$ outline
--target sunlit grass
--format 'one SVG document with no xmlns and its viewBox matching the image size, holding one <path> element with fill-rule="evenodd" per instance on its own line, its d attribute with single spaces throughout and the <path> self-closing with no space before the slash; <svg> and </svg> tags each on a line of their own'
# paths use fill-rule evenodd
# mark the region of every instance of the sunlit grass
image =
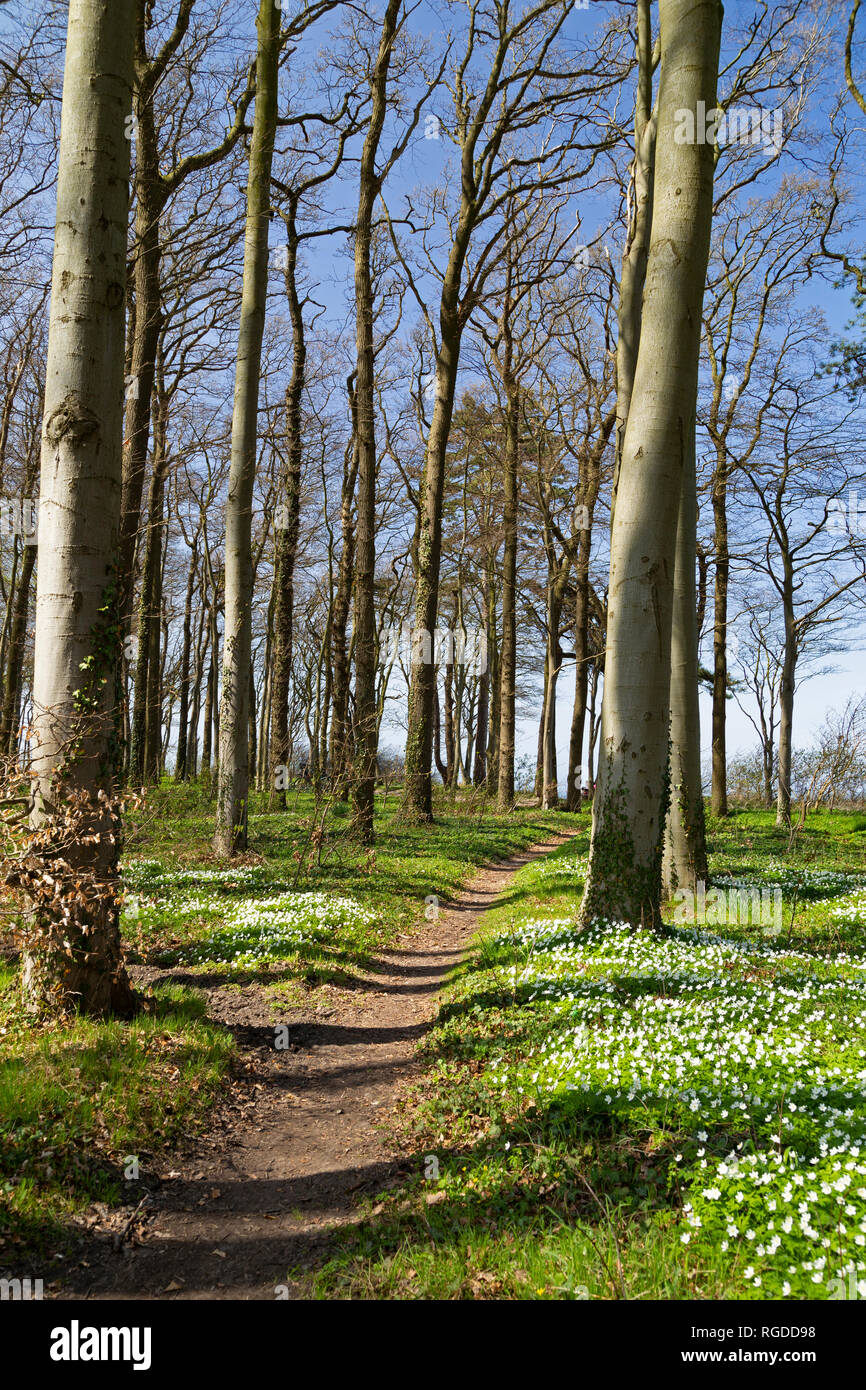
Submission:
<svg viewBox="0 0 866 1390">
<path fill-rule="evenodd" d="M 266 988 L 271 1008 L 308 1006 L 311 989 L 351 987 L 382 945 L 422 923 L 429 895 L 447 904 L 481 863 L 505 857 L 549 834 L 559 818 L 524 809 L 502 817 L 442 800 L 433 827 L 403 827 L 396 822 L 397 796 L 377 800 L 377 848 L 372 855 L 353 838 L 348 815 L 326 816 L 322 843 L 311 850 L 310 830 L 323 819 L 312 793 L 296 796 L 284 813 L 253 807 L 250 854 L 226 867 L 210 853 L 214 811 L 205 787 L 162 785 L 128 829 L 122 928 L 129 961 L 215 977 L 229 991 L 253 980 Z M 61 1251 L 73 1230 L 72 1221 L 91 1201 L 120 1202 L 136 1189 L 123 1174 L 131 1155 L 145 1163 L 189 1136 L 224 1091 L 235 1048 L 232 1035 L 207 1019 L 205 995 L 179 985 L 160 983 L 147 1009 L 131 1023 L 93 1023 L 82 1019 L 34 1026 L 19 1008 L 17 970 L 10 964 L 0 973 L 0 1266 L 24 1249 Z"/>
<path fill-rule="evenodd" d="M 223 1087 L 234 1049 L 231 1036 L 206 1020 L 203 996 L 179 986 L 158 987 L 150 1006 L 131 1023 L 81 1020 L 36 1027 L 20 1013 L 14 971 L 4 970 L 0 995 L 0 1025 L 3 1045 L 0 1066 L 0 1235 L 9 1258 L 18 1244 L 39 1249 L 63 1246 L 69 1218 L 91 1201 L 116 1202 L 133 1189 L 124 1174 L 134 1156 L 145 1170 L 151 1155 L 176 1145 L 202 1122 Z"/>
<path fill-rule="evenodd" d="M 647 934 L 612 927 L 583 934 L 575 930 L 587 842 L 576 840 L 516 875 L 500 907 L 488 914 L 476 955 L 453 987 L 426 1047 L 431 1071 L 402 1120 L 402 1143 L 415 1155 L 407 1184 L 383 1197 L 355 1237 L 315 1280 L 319 1296 L 574 1298 L 807 1298 L 840 1296 L 850 1269 L 866 1293 L 866 990 L 861 928 L 829 917 L 864 872 L 862 847 L 787 846 L 767 814 L 756 813 L 742 826 L 711 826 L 712 872 L 723 880 L 778 885 L 783 895 L 784 929 L 776 938 L 751 925 Z M 827 818 L 815 832 L 823 843 L 834 828 Z"/>
</svg>

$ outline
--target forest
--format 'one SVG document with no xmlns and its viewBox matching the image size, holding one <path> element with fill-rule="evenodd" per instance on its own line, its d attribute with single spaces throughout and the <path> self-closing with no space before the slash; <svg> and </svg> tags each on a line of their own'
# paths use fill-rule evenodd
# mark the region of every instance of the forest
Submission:
<svg viewBox="0 0 866 1390">
<path fill-rule="evenodd" d="M 683 1305 L 670 1360 L 817 1360 L 815 1305 L 866 1298 L 866 21 L 860 0 L 35 0 L 0 1 L 0 1302 L 93 1303 L 162 1305 L 221 1302 L 542 1301 Z M 710 1355 L 694 1349 L 696 1310 L 735 1302 L 808 1303 L 799 1328 Z M 50 1360 L 124 1360 L 151 1371 L 150 1350 L 77 1323 L 54 1331 Z"/>
</svg>

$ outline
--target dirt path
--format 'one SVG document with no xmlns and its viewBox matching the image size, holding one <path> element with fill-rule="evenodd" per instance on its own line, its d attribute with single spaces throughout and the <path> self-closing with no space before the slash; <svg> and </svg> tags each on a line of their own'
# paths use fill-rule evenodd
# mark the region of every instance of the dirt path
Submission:
<svg viewBox="0 0 866 1390">
<path fill-rule="evenodd" d="M 559 846 L 565 834 L 480 872 L 440 918 L 382 953 L 346 1006 L 290 1024 L 290 1050 L 275 1051 L 273 1026 L 258 991 L 228 996 L 216 984 L 209 990 L 211 1015 L 228 1018 L 244 1049 L 248 1078 L 233 1117 L 222 1119 L 223 1131 L 201 1141 L 176 1170 L 160 1171 L 157 1188 L 131 1221 L 129 1212 L 111 1216 L 94 1231 L 91 1248 L 77 1268 L 69 1269 L 56 1298 L 274 1299 L 290 1268 L 308 1269 L 320 1262 L 333 1232 L 356 1219 L 356 1198 L 398 1182 L 406 1161 L 388 1148 L 377 1127 L 420 1067 L 415 1047 L 437 1013 L 437 995 L 446 977 L 461 958 L 482 914 L 496 902 L 516 869 Z M 300 1289 L 289 1282 L 288 1297 L 297 1297 Z"/>
</svg>

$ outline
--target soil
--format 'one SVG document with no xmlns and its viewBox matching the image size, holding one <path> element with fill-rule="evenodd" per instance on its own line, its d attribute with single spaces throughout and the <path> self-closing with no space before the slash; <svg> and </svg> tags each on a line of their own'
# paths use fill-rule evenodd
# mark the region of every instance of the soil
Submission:
<svg viewBox="0 0 866 1390">
<path fill-rule="evenodd" d="M 410 1159 L 395 1150 L 383 1123 L 410 1083 L 422 1073 L 416 1045 L 435 1019 L 441 986 L 463 956 L 483 914 L 493 906 L 517 868 L 561 845 L 565 834 L 478 873 L 453 904 L 432 921 L 382 952 L 351 991 L 327 991 L 328 1004 L 315 1011 L 281 1010 L 288 1026 L 288 1048 L 275 1049 L 274 1003 L 259 984 L 228 991 L 218 977 L 141 969 L 139 979 L 186 981 L 207 992 L 209 1014 L 236 1034 L 242 1072 L 208 1132 L 188 1153 L 144 1172 L 133 1203 L 117 1211 L 97 1205 L 89 1212 L 85 1250 L 51 1292 L 59 1299 L 269 1299 L 305 1297 L 305 1275 L 327 1258 L 335 1233 L 358 1219 L 358 1197 L 376 1194 L 401 1181 Z"/>
</svg>

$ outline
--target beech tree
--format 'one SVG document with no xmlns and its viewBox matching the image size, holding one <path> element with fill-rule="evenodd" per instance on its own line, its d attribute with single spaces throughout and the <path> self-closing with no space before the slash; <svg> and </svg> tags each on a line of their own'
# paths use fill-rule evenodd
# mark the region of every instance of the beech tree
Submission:
<svg viewBox="0 0 866 1390">
<path fill-rule="evenodd" d="M 279 67 L 281 45 L 280 12 L 273 0 L 261 0 L 257 21 L 258 41 L 254 117 L 248 176 L 243 292 L 238 344 L 228 499 L 226 506 L 225 629 L 223 657 L 217 806 L 214 849 L 225 856 L 247 847 L 249 779 L 249 672 L 251 653 L 252 564 L 251 541 L 251 513 L 256 461 L 259 387 L 267 295 L 269 219 L 273 154 L 276 134 Z"/>
<path fill-rule="evenodd" d="M 135 1001 L 121 958 L 117 897 L 108 888 L 116 875 L 118 848 L 114 819 L 105 802 L 115 793 L 119 754 L 115 674 L 119 652 L 119 538 L 124 380 L 124 326 L 130 151 L 124 128 L 132 103 L 135 0 L 70 0 L 65 68 L 50 322 L 47 354 L 41 470 L 32 761 L 35 783 L 34 828 L 48 828 L 48 849 L 56 835 L 58 857 L 70 861 L 85 886 L 43 909 L 34 943 L 24 952 L 23 987 L 29 1007 L 75 1009 L 97 1016 L 132 1013 Z M 72 844 L 63 835 L 64 805 L 71 798 L 82 820 Z"/>
<path fill-rule="evenodd" d="M 583 922 L 605 919 L 654 924 L 659 918 L 663 835 L 668 803 L 668 752 L 673 592 L 677 522 L 697 393 L 701 306 L 709 254 L 712 205 L 713 150 L 708 144 L 676 142 L 677 112 L 715 106 L 723 9 L 717 0 L 660 0 L 660 74 L 652 217 L 639 347 L 621 457 L 611 540 L 608 629 L 598 789 L 595 796 L 589 870 L 581 912 Z"/>
<path fill-rule="evenodd" d="M 654 918 L 656 893 L 703 875 L 697 632 L 706 619 L 713 691 L 713 809 L 724 814 L 731 619 L 759 577 L 763 593 L 785 578 L 774 499 L 785 345 L 824 331 L 803 308 L 819 277 L 855 273 L 855 208 L 845 188 L 855 142 L 834 124 L 828 177 L 815 163 L 810 115 L 838 82 L 846 27 L 800 0 L 774 0 L 754 15 L 729 11 L 718 94 L 685 76 L 716 10 L 663 10 L 657 35 L 649 0 L 576 17 L 564 0 L 455 0 L 448 35 L 420 34 L 412 7 L 274 6 L 255 63 L 237 37 L 242 0 L 134 0 L 133 119 L 122 124 L 135 158 L 127 243 L 124 430 L 120 517 L 117 740 L 127 781 L 200 780 L 205 805 L 216 799 L 215 845 L 223 856 L 247 847 L 251 788 L 282 809 L 293 778 L 325 799 L 354 800 L 351 836 L 371 843 L 379 741 L 406 739 L 405 779 L 389 750 L 386 766 L 410 821 L 432 817 L 438 776 L 454 803 L 469 785 L 507 810 L 525 787 L 529 720 L 538 728 L 535 789 L 544 808 L 557 807 L 567 743 L 569 811 L 600 758 L 589 913 Z M 23 503 L 38 492 L 48 277 L 41 202 L 57 177 L 52 138 L 60 106 L 51 58 L 61 51 L 58 15 L 35 27 L 22 17 L 0 35 L 0 472 L 4 508 L 0 539 L 0 744 L 19 752 L 35 705 L 31 611 L 39 554 L 20 532 Z M 853 533 L 832 545 L 816 532 L 802 591 L 791 581 L 797 613 L 855 575 L 861 547 Z M 813 635 L 805 626 L 788 650 L 796 672 L 768 725 L 770 782 L 776 785 L 778 720 L 783 704 L 782 759 L 797 782 L 791 699 Z M 629 888 L 605 898 L 604 835 L 626 837 Z M 713 98 L 730 128 L 689 146 L 683 116 Z M 711 162 L 714 233 L 702 305 L 695 288 Z M 780 501 L 794 548 L 799 544 L 794 502 L 809 468 L 798 453 Z M 856 392 L 859 346 L 846 340 L 827 369 Z M 853 444 L 844 470 L 835 452 L 831 499 L 858 485 L 859 456 Z M 574 663 L 572 721 L 562 720 L 562 678 Z M 855 6 L 847 44 L 850 95 L 856 95 Z M 691 341 L 695 305 L 704 320 L 700 350 Z M 670 241 L 687 252 L 680 267 L 664 259 Z M 464 657 L 481 632 L 486 663 Z M 657 776 L 663 725 L 671 764 Z M 616 785 L 630 813 L 615 817 Z M 602 698 L 605 737 L 595 754 Z M 697 409 L 690 399 L 700 351 Z"/>
<path fill-rule="evenodd" d="M 552 186 L 587 175 L 606 142 L 599 132 L 591 143 L 588 128 L 599 119 L 598 105 L 620 69 L 615 37 L 605 34 L 605 63 L 579 49 L 568 66 L 554 61 L 554 46 L 569 9 L 558 0 L 543 0 L 515 16 L 508 0 L 470 1 L 467 41 L 449 84 L 454 101 L 450 132 L 460 164 L 460 200 L 452 220 L 447 264 L 441 278 L 437 333 L 426 307 L 424 312 L 435 353 L 434 402 L 426 446 L 417 555 L 415 629 L 432 633 L 437 623 L 445 465 L 464 328 L 498 258 L 513 217 L 520 217 L 526 197 L 540 185 Z M 432 752 L 434 677 L 432 662 L 416 659 L 412 667 L 403 812 L 407 820 L 429 820 L 432 815 Z M 521 149 L 521 136 L 542 115 L 559 119 L 556 137 Z M 509 796 L 508 760 L 503 771 L 502 757 L 511 751 L 499 747 L 500 800 Z M 503 654 L 508 690 L 512 681 L 509 634 Z M 470 260 L 471 246 L 484 228 L 484 236 L 473 264 Z M 511 540 L 505 564 L 510 575 L 515 564 Z M 508 516 L 517 502 L 509 483 Z M 576 153 L 584 153 L 583 165 L 575 167 Z M 510 727 L 510 710 L 505 710 L 506 729 Z M 508 461 L 505 476 L 514 477 Z"/>
</svg>

